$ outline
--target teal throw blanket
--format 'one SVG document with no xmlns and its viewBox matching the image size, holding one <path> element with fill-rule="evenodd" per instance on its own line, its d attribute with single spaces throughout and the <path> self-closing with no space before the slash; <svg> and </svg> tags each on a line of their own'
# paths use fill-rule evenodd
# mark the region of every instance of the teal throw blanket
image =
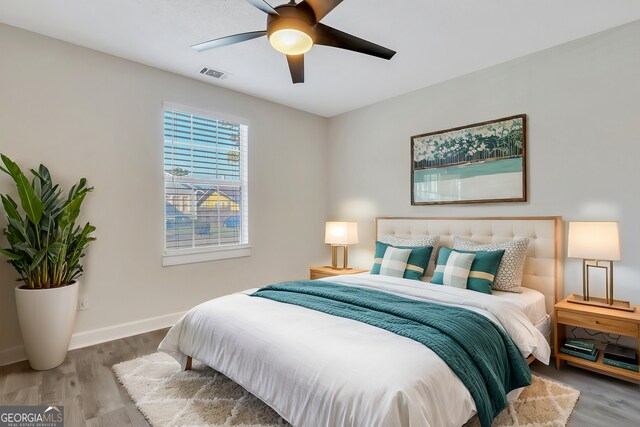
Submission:
<svg viewBox="0 0 640 427">
<path fill-rule="evenodd" d="M 452 369 L 468 389 L 475 402 L 482 427 L 489 427 L 497 414 L 507 406 L 507 393 L 514 389 L 531 384 L 531 373 L 525 359 L 506 332 L 499 326 L 482 315 L 466 309 L 410 299 L 371 289 L 352 287 L 321 281 L 282 282 L 262 288 L 251 295 L 285 303 L 292 304 L 333 315 L 366 323 L 414 340 L 430 348 Z"/>
</svg>

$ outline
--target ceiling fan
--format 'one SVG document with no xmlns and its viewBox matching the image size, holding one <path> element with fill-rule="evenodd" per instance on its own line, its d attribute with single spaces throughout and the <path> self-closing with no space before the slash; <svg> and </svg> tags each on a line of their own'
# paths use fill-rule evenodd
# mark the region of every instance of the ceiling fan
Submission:
<svg viewBox="0 0 640 427">
<path fill-rule="evenodd" d="M 395 55 L 394 51 L 320 23 L 321 20 L 344 0 L 304 0 L 298 4 L 293 0 L 288 3 L 273 7 L 263 0 L 246 0 L 251 4 L 267 14 L 267 31 L 257 31 L 231 35 L 190 46 L 200 52 L 249 40 L 267 35 L 272 47 L 286 55 L 293 83 L 304 83 L 304 54 L 310 50 L 314 44 L 334 47 L 358 52 L 389 60 Z"/>
</svg>

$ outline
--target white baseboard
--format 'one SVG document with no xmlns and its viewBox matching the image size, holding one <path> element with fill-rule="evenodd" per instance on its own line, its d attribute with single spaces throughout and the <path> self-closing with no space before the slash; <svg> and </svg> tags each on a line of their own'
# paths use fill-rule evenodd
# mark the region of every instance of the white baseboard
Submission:
<svg viewBox="0 0 640 427">
<path fill-rule="evenodd" d="M 183 316 L 185 312 L 177 312 L 166 315 L 135 321 L 93 330 L 76 333 L 72 336 L 69 348 L 69 350 L 77 349 L 148 332 L 168 327 L 173 325 Z M 27 360 L 27 356 L 25 352 L 24 347 L 21 345 L 3 350 L 0 350 L 0 366 L 6 365 L 25 360 Z"/>
</svg>

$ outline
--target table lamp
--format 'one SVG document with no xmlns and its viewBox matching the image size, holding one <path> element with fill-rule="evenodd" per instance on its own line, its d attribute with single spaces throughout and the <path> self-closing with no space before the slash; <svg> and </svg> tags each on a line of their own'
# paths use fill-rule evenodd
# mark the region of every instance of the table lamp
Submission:
<svg viewBox="0 0 640 427">
<path fill-rule="evenodd" d="M 357 222 L 347 222 L 327 221 L 325 229 L 325 243 L 331 245 L 332 251 L 332 263 L 331 268 L 336 269 L 348 269 L 348 245 L 358 243 Z M 343 266 L 338 268 L 337 263 L 337 254 L 339 246 L 343 248 Z"/>
<path fill-rule="evenodd" d="M 613 261 L 621 261 L 621 255 L 619 233 L 619 226 L 617 222 L 601 222 L 569 222 L 568 249 L 567 257 L 583 259 L 583 296 L 572 295 L 567 299 L 570 302 L 629 311 L 635 311 L 630 306 L 629 302 L 614 300 L 613 293 Z M 606 299 L 590 297 L 589 282 L 589 274 L 591 269 L 604 269 L 606 280 L 605 291 Z"/>
</svg>

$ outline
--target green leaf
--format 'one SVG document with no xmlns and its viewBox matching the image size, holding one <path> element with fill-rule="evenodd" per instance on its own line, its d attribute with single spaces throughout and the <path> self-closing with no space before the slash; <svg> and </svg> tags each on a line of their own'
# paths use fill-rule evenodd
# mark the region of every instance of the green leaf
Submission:
<svg viewBox="0 0 640 427">
<path fill-rule="evenodd" d="M 14 209 L 12 210 L 16 210 L 18 206 L 17 204 L 10 196 L 6 195 L 0 195 L 0 198 L 3 199 L 3 204 L 5 204 L 4 200 L 6 199 L 6 203 L 10 205 Z"/>
<path fill-rule="evenodd" d="M 63 191 L 59 190 L 57 185 L 45 191 L 43 190 L 42 202 L 46 210 L 52 211 L 52 212 L 62 208 L 64 205 L 64 201 L 60 200 L 59 198 L 62 192 Z"/>
<path fill-rule="evenodd" d="M 16 183 L 22 207 L 33 224 L 38 224 L 40 220 L 44 210 L 41 200 L 37 197 L 35 192 L 31 185 L 16 163 L 3 154 L 2 153 L 1 158 L 8 172 Z"/>
<path fill-rule="evenodd" d="M 83 189 L 77 192 L 77 189 L 83 187 L 85 182 L 83 178 L 78 185 L 73 187 L 69 194 L 69 198 L 67 204 L 62 211 L 59 220 L 59 226 L 63 229 L 70 225 L 74 224 L 80 212 L 80 208 L 87 193 L 93 190 L 93 187 Z"/>
<path fill-rule="evenodd" d="M 23 256 L 19 254 L 14 253 L 8 250 L 2 249 L 0 247 L 0 253 L 12 260 L 19 260 L 23 258 Z"/>
<path fill-rule="evenodd" d="M 71 188 L 69 192 L 67 201 L 69 202 L 77 197 L 83 189 L 91 191 L 93 189 L 84 189 L 84 188 L 86 184 L 86 180 L 85 178 L 81 178 L 79 182 Z"/>
<path fill-rule="evenodd" d="M 39 172 L 41 176 L 46 181 L 51 184 L 52 182 L 51 176 L 49 171 L 47 167 L 41 164 L 40 164 L 39 168 Z"/>
<path fill-rule="evenodd" d="M 23 223 L 21 218 L 17 220 L 13 218 L 9 217 L 8 216 L 8 221 L 11 227 L 17 231 L 22 237 L 25 241 L 29 241 L 30 237 Z"/>
<path fill-rule="evenodd" d="M 55 260 L 59 258 L 62 251 L 64 245 L 60 242 L 55 242 L 48 247 L 48 253 L 51 258 Z"/>
<path fill-rule="evenodd" d="M 7 217 L 13 219 L 20 221 L 21 217 L 17 210 L 17 204 L 8 196 L 4 195 L 0 195 L 1 201 L 6 213 Z"/>
<path fill-rule="evenodd" d="M 52 185 L 52 181 L 51 176 L 48 169 L 43 165 L 41 164 L 39 167 L 38 171 L 31 169 L 32 174 L 40 178 L 47 186 L 51 186 Z"/>
<path fill-rule="evenodd" d="M 47 252 L 46 249 L 41 249 L 36 255 L 33 259 L 28 269 L 30 271 L 32 271 L 39 266 Z"/>
<path fill-rule="evenodd" d="M 34 191 L 34 192 L 39 199 L 42 200 L 42 191 L 43 191 L 40 178 L 36 176 L 36 177 L 33 178 L 32 183 L 32 187 Z"/>
<path fill-rule="evenodd" d="M 37 254 L 37 250 L 32 247 L 28 246 L 25 242 L 20 242 L 13 245 L 14 248 L 26 253 L 29 257 L 34 258 Z"/>
</svg>

